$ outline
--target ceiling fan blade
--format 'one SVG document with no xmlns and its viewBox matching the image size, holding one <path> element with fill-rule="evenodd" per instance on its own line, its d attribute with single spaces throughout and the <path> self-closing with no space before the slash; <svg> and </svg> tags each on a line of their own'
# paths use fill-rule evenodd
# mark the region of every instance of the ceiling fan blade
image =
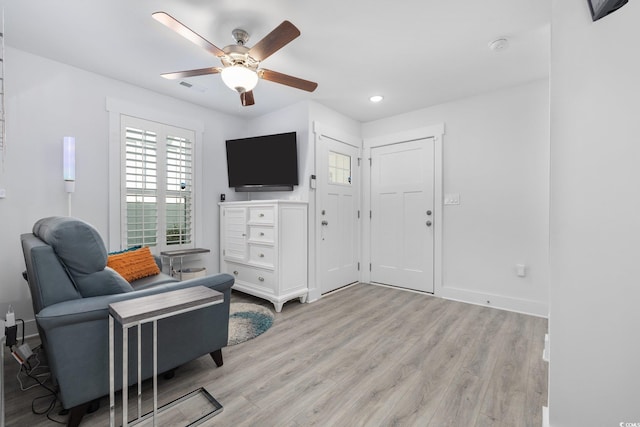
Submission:
<svg viewBox="0 0 640 427">
<path fill-rule="evenodd" d="M 241 102 L 243 106 L 250 106 L 255 104 L 253 92 L 251 91 L 247 91 L 249 92 L 244 92 L 240 94 L 240 96 Z"/>
<path fill-rule="evenodd" d="M 201 47 L 216 56 L 220 57 L 226 55 L 223 51 L 201 36 L 165 12 L 156 12 L 151 15 L 156 20 L 179 34 L 193 43 Z"/>
<path fill-rule="evenodd" d="M 219 73 L 222 69 L 219 67 L 209 67 L 207 68 L 197 69 L 177 72 L 167 73 L 161 74 L 161 76 L 167 79 L 178 79 L 196 76 L 206 75 Z"/>
<path fill-rule="evenodd" d="M 258 61 L 262 61 L 280 49 L 300 35 L 300 31 L 290 21 L 283 21 L 282 23 L 250 49 L 248 53 L 251 57 Z"/>
<path fill-rule="evenodd" d="M 317 88 L 318 84 L 314 82 L 302 79 L 281 73 L 265 69 L 259 70 L 259 75 L 262 79 L 285 85 L 310 92 L 313 92 Z"/>
</svg>

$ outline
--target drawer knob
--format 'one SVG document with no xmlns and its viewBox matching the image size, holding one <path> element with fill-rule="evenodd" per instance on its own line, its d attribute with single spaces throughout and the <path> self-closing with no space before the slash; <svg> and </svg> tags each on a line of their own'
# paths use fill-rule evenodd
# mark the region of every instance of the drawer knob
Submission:
<svg viewBox="0 0 640 427">
<path fill-rule="evenodd" d="M 238 271 L 233 271 L 234 276 L 235 275 L 238 275 L 239 274 Z"/>
<path fill-rule="evenodd" d="M 259 236 L 260 234 L 260 236 L 264 236 L 264 232 L 260 232 Z"/>
<path fill-rule="evenodd" d="M 263 282 L 265 280 L 264 277 L 260 276 L 258 278 L 259 281 Z"/>
<path fill-rule="evenodd" d="M 262 253 L 260 254 L 259 255 L 260 258 L 264 258 L 264 254 Z"/>
<path fill-rule="evenodd" d="M 259 216 L 260 217 L 264 217 L 264 213 L 260 213 Z"/>
</svg>

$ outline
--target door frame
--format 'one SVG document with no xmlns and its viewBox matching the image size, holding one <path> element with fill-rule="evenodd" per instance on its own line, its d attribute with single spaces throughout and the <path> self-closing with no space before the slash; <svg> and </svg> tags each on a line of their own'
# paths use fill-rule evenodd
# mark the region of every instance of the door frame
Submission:
<svg viewBox="0 0 640 427">
<path fill-rule="evenodd" d="M 313 254 L 308 254 L 314 258 L 313 268 L 310 268 L 309 275 L 314 287 L 310 287 L 308 299 L 311 302 L 316 300 L 322 297 L 321 290 L 319 283 L 320 278 L 321 256 L 321 252 L 319 249 L 319 243 L 321 240 L 321 228 L 318 221 L 321 217 L 321 193 L 318 187 L 320 182 L 316 181 L 312 185 L 314 205 L 313 216 L 310 212 L 309 225 L 309 234 L 314 237 L 313 250 Z M 314 149 L 314 166 L 315 174 L 317 174 L 320 166 L 320 161 L 321 155 L 320 151 L 321 143 L 321 138 L 329 138 L 354 147 L 358 150 L 358 160 L 363 167 L 362 152 L 362 139 L 346 133 L 342 131 L 323 124 L 317 121 L 313 121 L 312 126 Z M 362 214 L 363 193 L 365 186 L 363 168 L 362 166 L 356 171 L 360 184 L 357 199 L 357 204 Z M 358 259 L 362 260 L 362 220 L 358 225 Z M 361 262 L 361 266 L 358 272 L 358 280 L 362 281 L 363 268 Z"/>
<path fill-rule="evenodd" d="M 369 267 L 371 262 L 371 221 L 369 215 L 371 208 L 371 149 L 377 147 L 429 138 L 433 138 L 434 142 L 434 256 L 433 262 L 434 276 L 434 295 L 439 296 L 442 291 L 442 234 L 443 212 L 443 140 L 446 126 L 442 123 L 436 125 L 408 130 L 379 136 L 364 138 L 362 181 L 361 193 L 363 200 L 362 244 L 361 249 L 363 264 L 367 268 L 361 268 L 361 281 L 369 283 L 371 278 Z"/>
</svg>

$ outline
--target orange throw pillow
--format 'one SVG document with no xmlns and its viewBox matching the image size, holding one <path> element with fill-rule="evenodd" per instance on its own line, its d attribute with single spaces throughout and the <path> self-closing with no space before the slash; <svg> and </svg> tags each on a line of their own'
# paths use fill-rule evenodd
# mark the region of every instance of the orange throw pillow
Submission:
<svg viewBox="0 0 640 427">
<path fill-rule="evenodd" d="M 143 247 L 133 251 L 128 251 L 108 256 L 107 266 L 119 273 L 123 278 L 129 282 L 148 276 L 159 274 L 160 271 L 153 256 L 150 251 L 149 247 Z"/>
</svg>

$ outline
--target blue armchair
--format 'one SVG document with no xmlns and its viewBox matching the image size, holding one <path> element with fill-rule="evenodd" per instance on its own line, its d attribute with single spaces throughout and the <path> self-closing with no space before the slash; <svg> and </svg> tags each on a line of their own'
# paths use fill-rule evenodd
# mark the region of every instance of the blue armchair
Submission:
<svg viewBox="0 0 640 427">
<path fill-rule="evenodd" d="M 37 326 L 53 377 L 58 386 L 62 406 L 70 411 L 68 425 L 77 427 L 91 402 L 109 393 L 108 344 L 108 305 L 114 302 L 189 287 L 202 285 L 224 293 L 224 303 L 158 321 L 158 373 L 168 372 L 185 363 L 207 354 L 212 356 L 217 366 L 223 365 L 221 348 L 227 345 L 230 293 L 234 280 L 229 274 L 219 274 L 180 282 L 164 273 L 129 284 L 118 273 L 106 266 L 107 252 L 102 239 L 94 227 L 79 219 L 64 217 L 51 217 L 40 220 L 34 225 L 33 232 L 21 236 L 27 275 Z M 150 324 L 142 328 L 142 378 L 146 379 L 152 377 L 151 331 Z M 129 333 L 129 386 L 137 382 L 137 333 L 134 327 Z M 116 327 L 116 373 L 122 368 L 121 329 Z M 116 389 L 122 388 L 120 375 L 116 375 Z"/>
</svg>

